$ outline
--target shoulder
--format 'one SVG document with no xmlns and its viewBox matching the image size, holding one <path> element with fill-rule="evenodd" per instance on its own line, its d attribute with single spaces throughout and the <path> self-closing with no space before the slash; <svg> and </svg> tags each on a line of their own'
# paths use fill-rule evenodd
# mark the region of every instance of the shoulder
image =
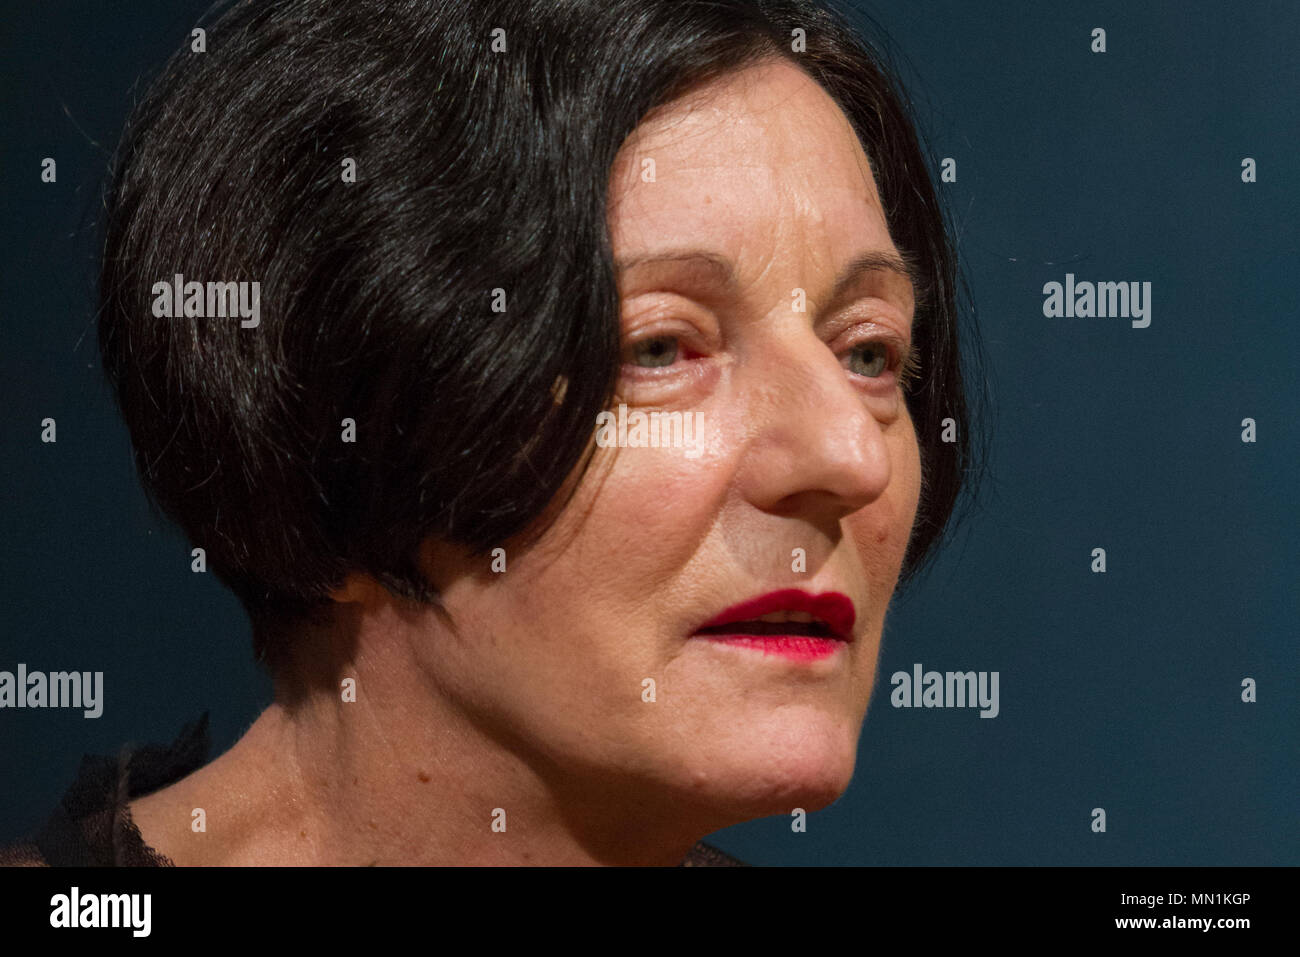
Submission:
<svg viewBox="0 0 1300 957">
<path fill-rule="evenodd" d="M 41 830 L 32 838 L 0 848 L 0 866 L 159 866 L 171 863 L 144 843 L 129 813 L 128 802 L 184 776 L 205 761 L 208 746 L 207 713 L 187 725 L 172 745 L 121 749 L 116 756 L 84 755 L 74 781 Z"/>
<path fill-rule="evenodd" d="M 36 844 L 30 841 L 0 846 L 0 867 L 34 867 L 49 866 L 48 862 Z"/>
</svg>

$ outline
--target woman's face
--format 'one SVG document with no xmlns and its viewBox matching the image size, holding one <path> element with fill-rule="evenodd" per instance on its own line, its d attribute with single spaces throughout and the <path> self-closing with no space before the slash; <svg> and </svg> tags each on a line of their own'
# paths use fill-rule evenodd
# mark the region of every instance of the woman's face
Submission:
<svg viewBox="0 0 1300 957">
<path fill-rule="evenodd" d="M 571 505 L 536 546 L 520 551 L 507 541 L 504 573 L 479 560 L 458 576 L 432 570 L 456 628 L 420 652 L 437 689 L 478 726 L 524 757 L 532 771 L 575 800 L 638 808 L 648 829 L 665 808 L 682 820 L 711 829 L 754 817 L 824 807 L 848 786 L 873 681 L 883 623 L 917 510 L 920 485 L 919 445 L 900 388 L 897 365 L 911 342 L 913 290 L 905 276 L 878 264 L 837 282 L 857 259 L 895 255 L 869 164 L 845 116 L 815 81 L 780 60 L 735 73 L 651 115 L 625 144 L 612 171 L 609 220 L 619 275 L 625 353 L 619 399 L 627 411 L 695 413 L 695 442 L 678 446 L 600 448 Z M 853 605 L 852 641 L 726 641 L 698 634 L 704 624 L 740 603 L 789 588 L 814 596 L 837 592 Z M 817 624 L 731 628 L 735 632 L 817 630 Z M 431 568 L 448 568 L 457 550 L 434 548 Z M 829 619 L 833 603 L 806 607 Z"/>
</svg>

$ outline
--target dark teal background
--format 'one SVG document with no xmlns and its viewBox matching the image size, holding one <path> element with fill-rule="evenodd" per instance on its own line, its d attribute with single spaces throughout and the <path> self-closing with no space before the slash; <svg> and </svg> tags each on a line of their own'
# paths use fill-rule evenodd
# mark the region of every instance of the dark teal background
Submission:
<svg viewBox="0 0 1300 957">
<path fill-rule="evenodd" d="M 1300 864 L 1297 560 L 1297 271 L 1300 201 L 1300 9 L 1292 2 L 1238 4 L 897 2 L 865 4 L 903 52 L 903 74 L 935 156 L 956 158 L 958 182 L 944 185 L 991 366 L 991 479 L 983 507 L 931 573 L 892 607 L 854 783 L 843 798 L 793 834 L 785 817 L 752 822 L 714 835 L 716 844 L 754 864 Z M 148 510 L 100 369 L 91 319 L 98 189 L 137 81 L 184 41 L 208 0 L 124 3 L 52 2 L 3 4 L 3 268 L 0 315 L 3 546 L 0 550 L 0 669 L 104 671 L 106 708 L 97 721 L 70 710 L 0 710 L 0 842 L 36 829 L 55 805 L 85 752 L 111 753 L 124 742 L 170 741 L 185 721 L 210 708 L 215 749 L 229 748 L 269 700 L 270 682 L 254 667 L 243 611 L 214 578 L 190 573 L 187 543 Z M 919 661 L 926 669 L 1000 671 L 1000 716 L 989 721 L 972 710 L 890 708 L 888 676 Z M 1152 282 L 1152 325 L 1136 330 L 1124 319 L 1045 319 L 1042 286 L 1070 272 L 1079 280 Z M 57 158 L 58 183 L 40 183 L 40 160 Z M 40 421 L 58 420 L 58 444 L 40 443 Z M 1090 572 L 1091 549 L 1106 548 L 1107 574 Z M 1258 703 L 1240 702 L 1241 680 L 1258 681 Z M 1106 808 L 1108 832 L 1091 833 L 1092 808 Z M 1107 53 L 1090 52 L 1090 31 L 1106 29 Z M 1241 182 L 1241 159 L 1257 160 L 1258 182 Z M 1244 417 L 1257 421 L 1258 442 L 1239 441 Z"/>
</svg>

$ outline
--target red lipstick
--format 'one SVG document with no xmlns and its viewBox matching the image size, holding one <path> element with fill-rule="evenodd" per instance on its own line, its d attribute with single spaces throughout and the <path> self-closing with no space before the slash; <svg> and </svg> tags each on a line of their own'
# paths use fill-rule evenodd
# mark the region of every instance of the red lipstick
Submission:
<svg viewBox="0 0 1300 957">
<path fill-rule="evenodd" d="M 763 595 L 728 608 L 698 628 L 694 636 L 745 647 L 798 660 L 809 660 L 828 657 L 840 647 L 853 641 L 853 630 L 856 614 L 852 601 L 842 593 L 828 592 L 815 595 L 798 589 L 786 589 Z M 761 616 L 793 613 L 798 620 L 760 621 Z"/>
</svg>

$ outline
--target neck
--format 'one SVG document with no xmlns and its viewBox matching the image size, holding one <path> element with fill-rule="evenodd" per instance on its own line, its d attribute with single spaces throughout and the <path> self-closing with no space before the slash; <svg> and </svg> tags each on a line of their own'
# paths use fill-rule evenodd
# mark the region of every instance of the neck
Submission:
<svg viewBox="0 0 1300 957">
<path fill-rule="evenodd" d="M 598 768 L 588 774 L 531 752 L 504 730 L 459 708 L 410 653 L 415 641 L 436 641 L 427 625 L 397 616 L 374 615 L 347 628 L 348 641 L 303 641 L 316 655 L 292 666 L 293 681 L 276 681 L 276 699 L 229 752 L 178 783 L 134 803 L 131 811 L 145 841 L 178 864 L 365 865 L 519 865 L 676 864 L 700 836 L 728 823 L 675 801 L 646 799 L 653 790 Z M 193 808 L 205 808 L 206 832 L 192 831 Z"/>
</svg>

